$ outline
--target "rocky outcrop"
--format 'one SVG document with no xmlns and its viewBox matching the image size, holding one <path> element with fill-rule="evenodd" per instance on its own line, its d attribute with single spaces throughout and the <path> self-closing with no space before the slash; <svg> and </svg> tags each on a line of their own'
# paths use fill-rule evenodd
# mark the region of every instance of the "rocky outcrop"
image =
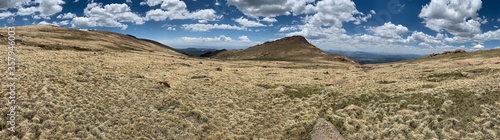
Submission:
<svg viewBox="0 0 500 140">
<path fill-rule="evenodd" d="M 462 49 L 458 49 L 454 51 L 445 51 L 442 53 L 433 53 L 427 56 L 427 58 L 438 56 L 443 55 L 457 54 L 462 53 L 466 53 L 466 51 Z"/>
<path fill-rule="evenodd" d="M 340 133 L 333 124 L 322 118 L 319 118 L 316 122 L 311 133 L 311 139 L 314 140 L 344 140 Z"/>
</svg>

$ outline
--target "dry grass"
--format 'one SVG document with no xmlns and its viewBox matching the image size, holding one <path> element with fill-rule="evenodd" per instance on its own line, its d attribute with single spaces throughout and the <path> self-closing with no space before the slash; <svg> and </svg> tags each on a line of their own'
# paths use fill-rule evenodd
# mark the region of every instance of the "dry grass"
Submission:
<svg viewBox="0 0 500 140">
<path fill-rule="evenodd" d="M 478 55 L 460 60 L 470 62 L 471 66 L 449 67 L 456 60 L 440 59 L 433 59 L 412 63 L 394 63 L 380 65 L 368 71 L 353 67 L 349 64 L 324 61 L 311 63 L 272 61 L 228 61 L 188 58 L 182 59 L 182 55 L 167 50 L 163 51 L 152 46 L 145 48 L 134 46 L 138 51 L 119 51 L 104 48 L 105 41 L 56 41 L 55 37 L 36 38 L 45 33 L 31 28 L 18 28 L 24 42 L 47 44 L 61 44 L 62 49 L 49 50 L 33 45 L 20 45 L 17 49 L 19 86 L 17 126 L 15 135 L 10 135 L 6 129 L 6 117 L 0 118 L 0 139 L 218 139 L 310 139 L 309 133 L 318 117 L 328 118 L 339 130 L 346 139 L 499 139 L 500 133 L 500 84 L 500 64 L 482 64 L 482 60 L 500 60 L 499 56 L 482 57 Z M 479 73 L 476 77 L 459 77 L 454 74 L 463 71 Z M 65 46 L 74 46 L 92 50 L 88 51 L 69 49 Z M 7 93 L 6 83 L 2 81 L 0 88 L 1 93 Z M 350 105 L 356 105 L 364 109 L 346 109 L 338 111 Z M 1 113 L 6 114 L 8 106 L 4 106 Z M 342 81 L 341 84 L 329 84 L 333 81 Z M 0 49 L 0 54 L 6 54 L 6 49 Z M 0 67 L 5 68 L 7 63 L 1 62 Z M 5 73 L 0 75 L 0 79 L 5 79 Z M 0 104 L 6 104 L 6 100 L 0 100 Z M 440 82 L 428 81 L 434 78 Z M 8 95 L 2 94 L 2 98 L 6 99 Z M 168 83 L 170 88 L 162 84 Z M 116 44 L 121 44 L 117 39 Z"/>
</svg>

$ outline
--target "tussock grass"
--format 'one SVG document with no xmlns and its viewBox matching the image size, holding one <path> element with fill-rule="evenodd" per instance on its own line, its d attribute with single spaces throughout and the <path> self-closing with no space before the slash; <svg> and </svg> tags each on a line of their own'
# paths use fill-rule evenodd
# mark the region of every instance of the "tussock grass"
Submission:
<svg viewBox="0 0 500 140">
<path fill-rule="evenodd" d="M 499 117 L 500 113 L 500 76 L 498 64 L 480 64 L 485 60 L 499 60 L 498 55 L 486 59 L 479 55 L 463 59 L 473 65 L 461 67 L 448 67 L 455 61 L 444 59 L 428 59 L 418 63 L 410 64 L 403 62 L 384 64 L 365 72 L 349 64 L 327 61 L 309 62 L 259 61 L 248 60 L 234 61 L 186 58 L 172 51 L 156 49 L 152 46 L 138 47 L 140 43 L 126 42 L 143 51 L 117 51 L 103 46 L 120 47 L 105 41 L 87 42 L 77 42 L 61 41 L 56 38 L 57 34 L 47 34 L 31 27 L 19 29 L 19 37 L 26 42 L 38 42 L 49 45 L 56 41 L 66 46 L 74 46 L 103 51 L 80 51 L 72 49 L 48 50 L 32 45 L 18 47 L 18 90 L 17 133 L 10 135 L 7 131 L 6 117 L 0 117 L 0 139 L 310 139 L 309 134 L 317 118 L 322 117 L 332 122 L 346 139 L 499 139 L 500 133 Z M 472 78 L 456 75 L 463 71 L 479 73 Z M 7 84 L 0 84 L 0 92 L 7 93 Z M 117 41 L 126 39 L 110 34 L 110 39 Z M 31 39 L 31 36 L 47 35 L 44 39 Z M 5 105 L 0 112 L 6 114 L 8 110 Z M 50 31 L 54 29 L 43 26 L 43 30 Z M 6 54 L 6 49 L 0 49 L 0 54 Z M 7 100 L 0 100 L 0 104 L 7 104 Z M 6 74 L 0 74 L 0 79 L 5 79 Z M 355 106 L 363 109 L 345 109 Z M 89 32 L 90 34 L 106 34 L 99 32 Z M 7 67 L 5 63 L 0 63 L 0 67 Z M 169 83 L 169 88 L 160 83 Z M 283 90 L 278 90 L 278 86 L 284 86 Z M 6 44 L 1 44 L 1 48 L 6 48 Z M 339 80 L 343 84 L 335 84 Z"/>
</svg>

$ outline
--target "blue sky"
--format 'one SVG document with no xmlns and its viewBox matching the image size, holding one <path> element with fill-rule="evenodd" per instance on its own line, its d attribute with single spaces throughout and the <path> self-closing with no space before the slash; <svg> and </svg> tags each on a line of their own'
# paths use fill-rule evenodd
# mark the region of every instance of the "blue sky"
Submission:
<svg viewBox="0 0 500 140">
<path fill-rule="evenodd" d="M 175 48 L 185 48 L 189 47 L 242 49 L 265 42 L 292 35 L 301 35 L 306 37 L 311 43 L 324 50 L 333 50 L 362 51 L 396 53 L 413 53 L 424 54 L 448 50 L 463 49 L 470 51 L 500 47 L 500 14 L 497 9 L 500 1 L 496 0 L 367 0 L 190 0 L 48 0 L 0 0 L 0 25 L 7 26 L 16 26 L 38 24 L 48 24 L 77 29 L 92 29 L 112 31 L 155 40 Z"/>
</svg>

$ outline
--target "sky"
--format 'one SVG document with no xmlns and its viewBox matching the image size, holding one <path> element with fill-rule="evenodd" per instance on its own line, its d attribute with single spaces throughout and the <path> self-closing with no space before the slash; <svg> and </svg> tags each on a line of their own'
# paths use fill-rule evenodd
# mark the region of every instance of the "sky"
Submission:
<svg viewBox="0 0 500 140">
<path fill-rule="evenodd" d="M 0 26 L 16 26 L 40 24 L 47 24 L 83 30 L 89 29 L 104 30 L 133 35 L 137 37 L 152 39 L 175 48 L 189 48 L 245 49 L 251 46 L 293 35 L 301 35 L 314 45 L 324 50 L 361 51 L 387 53 L 426 54 L 458 49 L 463 49 L 470 51 L 500 48 L 500 13 L 498 9 L 500 1 L 496 0 L 320 0 L 105 0 L 0 0 Z"/>
</svg>

